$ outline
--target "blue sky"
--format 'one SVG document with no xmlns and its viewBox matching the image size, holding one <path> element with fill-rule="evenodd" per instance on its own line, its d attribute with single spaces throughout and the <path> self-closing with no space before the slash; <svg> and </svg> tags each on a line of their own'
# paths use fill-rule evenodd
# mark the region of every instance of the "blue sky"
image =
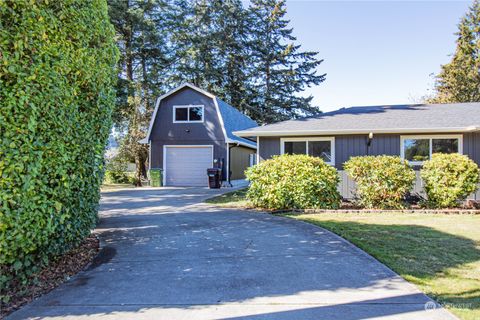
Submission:
<svg viewBox="0 0 480 320">
<path fill-rule="evenodd" d="M 325 60 L 318 68 L 319 73 L 327 73 L 326 81 L 314 88 L 309 89 L 306 93 L 314 95 L 313 102 L 324 112 L 342 107 L 368 105 L 413 103 L 429 92 L 433 84 L 432 73 L 439 73 L 440 65 L 448 62 L 455 48 L 455 34 L 460 17 L 466 12 L 471 2 L 467 1 L 329 1 L 311 1 L 287 0 L 287 14 L 298 42 L 304 49 L 319 51 L 319 57 Z"/>
</svg>

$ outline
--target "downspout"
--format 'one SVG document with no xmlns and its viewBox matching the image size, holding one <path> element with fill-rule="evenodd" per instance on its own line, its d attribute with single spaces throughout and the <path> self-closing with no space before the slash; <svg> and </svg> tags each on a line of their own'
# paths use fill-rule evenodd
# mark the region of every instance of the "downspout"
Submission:
<svg viewBox="0 0 480 320">
<path fill-rule="evenodd" d="M 230 177 L 229 173 L 230 169 L 230 146 L 228 142 L 226 143 L 227 153 L 226 174 L 226 178 L 227 184 L 226 186 L 232 187 L 232 185 L 230 183 Z"/>
</svg>

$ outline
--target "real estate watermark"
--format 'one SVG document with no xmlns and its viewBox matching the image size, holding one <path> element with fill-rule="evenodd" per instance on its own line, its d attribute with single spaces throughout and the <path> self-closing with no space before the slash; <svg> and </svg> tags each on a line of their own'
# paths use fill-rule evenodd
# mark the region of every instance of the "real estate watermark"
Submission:
<svg viewBox="0 0 480 320">
<path fill-rule="evenodd" d="M 470 303 L 442 303 L 441 305 L 433 301 L 429 301 L 425 303 L 424 307 L 425 311 L 431 311 L 441 307 L 446 308 L 466 309 L 472 309 L 474 304 Z"/>
<path fill-rule="evenodd" d="M 431 311 L 436 309 L 438 304 L 433 301 L 429 301 L 425 303 L 424 307 L 425 311 Z"/>
</svg>

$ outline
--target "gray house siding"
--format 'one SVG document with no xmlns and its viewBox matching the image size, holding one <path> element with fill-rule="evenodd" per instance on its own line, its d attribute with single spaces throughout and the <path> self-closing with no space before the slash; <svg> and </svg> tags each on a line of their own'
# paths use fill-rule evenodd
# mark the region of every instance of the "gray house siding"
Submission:
<svg viewBox="0 0 480 320">
<path fill-rule="evenodd" d="M 366 143 L 367 139 L 367 135 L 337 135 L 335 138 L 335 167 L 340 170 L 343 168 L 343 164 L 352 156 L 361 156 L 367 154 L 367 148 Z M 400 134 L 376 134 L 374 137 L 368 151 L 368 155 L 391 155 L 400 156 Z M 463 154 L 468 156 L 480 166 L 480 133 L 465 133 L 463 136 Z M 275 155 L 280 154 L 280 137 L 259 137 L 259 151 L 260 161 L 268 159 Z"/>
<path fill-rule="evenodd" d="M 345 135 L 343 136 L 335 136 L 335 167 L 338 169 L 342 169 L 343 163 L 353 156 L 367 155 L 366 139 L 367 135 Z M 392 155 L 400 155 L 400 135 L 389 135 L 376 135 L 369 149 L 369 155 L 379 155 L 383 154 Z M 275 155 L 280 155 L 280 137 L 260 137 L 259 151 L 260 161 L 268 159 Z"/>
<path fill-rule="evenodd" d="M 473 133 L 465 133 L 463 136 L 463 153 L 467 155 L 474 161 L 479 165 L 480 165 L 480 132 L 475 132 Z"/>
<path fill-rule="evenodd" d="M 156 117 L 151 134 L 151 168 L 163 168 L 163 145 L 214 145 L 214 159 L 226 159 L 226 147 L 225 140 L 219 138 L 224 136 L 219 117 L 212 99 L 190 88 L 186 87 L 163 99 L 158 109 Z M 190 104 L 199 105 L 204 105 L 204 123 L 173 123 L 173 105 L 188 105 Z"/>
<path fill-rule="evenodd" d="M 335 136 L 335 165 L 337 169 L 342 169 L 345 162 L 349 160 L 349 157 L 367 155 L 367 135 L 344 135 L 344 136 Z M 400 135 L 388 134 L 382 135 L 375 135 L 368 150 L 368 155 L 400 155 Z"/>
<path fill-rule="evenodd" d="M 367 135 L 339 135 L 335 137 L 335 167 L 339 170 L 340 182 L 338 189 L 342 196 L 346 198 L 353 198 L 355 189 L 355 183 L 343 170 L 343 165 L 351 156 L 361 156 L 367 154 L 366 139 Z M 375 134 L 369 149 L 369 155 L 391 155 L 400 156 L 400 134 Z M 480 132 L 473 133 L 463 133 L 463 154 L 465 154 L 480 166 Z M 280 154 L 280 137 L 259 137 L 259 153 L 260 161 L 268 159 L 275 155 Z M 418 167 L 414 167 L 417 172 L 417 178 L 415 183 L 414 192 L 421 194 L 423 193 L 423 183 L 419 175 Z M 476 194 L 472 194 L 468 199 L 480 199 L 480 190 Z"/>
</svg>

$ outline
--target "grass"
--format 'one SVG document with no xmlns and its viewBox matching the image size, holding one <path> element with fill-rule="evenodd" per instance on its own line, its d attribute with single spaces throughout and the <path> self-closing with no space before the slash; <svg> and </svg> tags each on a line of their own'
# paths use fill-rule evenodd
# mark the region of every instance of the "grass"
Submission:
<svg viewBox="0 0 480 320">
<path fill-rule="evenodd" d="M 353 243 L 379 260 L 401 275 L 405 279 L 416 285 L 424 292 L 436 300 L 462 319 L 480 319 L 480 215 L 412 214 L 388 213 L 356 214 L 334 213 L 326 214 L 290 215 L 289 217 L 305 221 L 325 228 L 339 235 Z"/>
<path fill-rule="evenodd" d="M 225 207 L 236 207 L 234 208 L 243 207 L 250 207 L 250 206 L 246 197 L 246 193 L 249 188 L 240 189 L 235 191 L 223 194 L 206 200 L 205 202 L 210 204 L 217 205 Z"/>
<path fill-rule="evenodd" d="M 288 217 L 305 221 L 332 231 L 353 243 L 388 266 L 428 295 L 435 299 L 460 318 L 466 320 L 480 319 L 480 215 L 377 213 L 361 213 L 357 214 L 334 213 L 324 214 L 287 215 Z M 231 207 L 245 207 L 249 204 L 245 198 L 246 188 L 207 200 L 208 203 Z"/>
</svg>

